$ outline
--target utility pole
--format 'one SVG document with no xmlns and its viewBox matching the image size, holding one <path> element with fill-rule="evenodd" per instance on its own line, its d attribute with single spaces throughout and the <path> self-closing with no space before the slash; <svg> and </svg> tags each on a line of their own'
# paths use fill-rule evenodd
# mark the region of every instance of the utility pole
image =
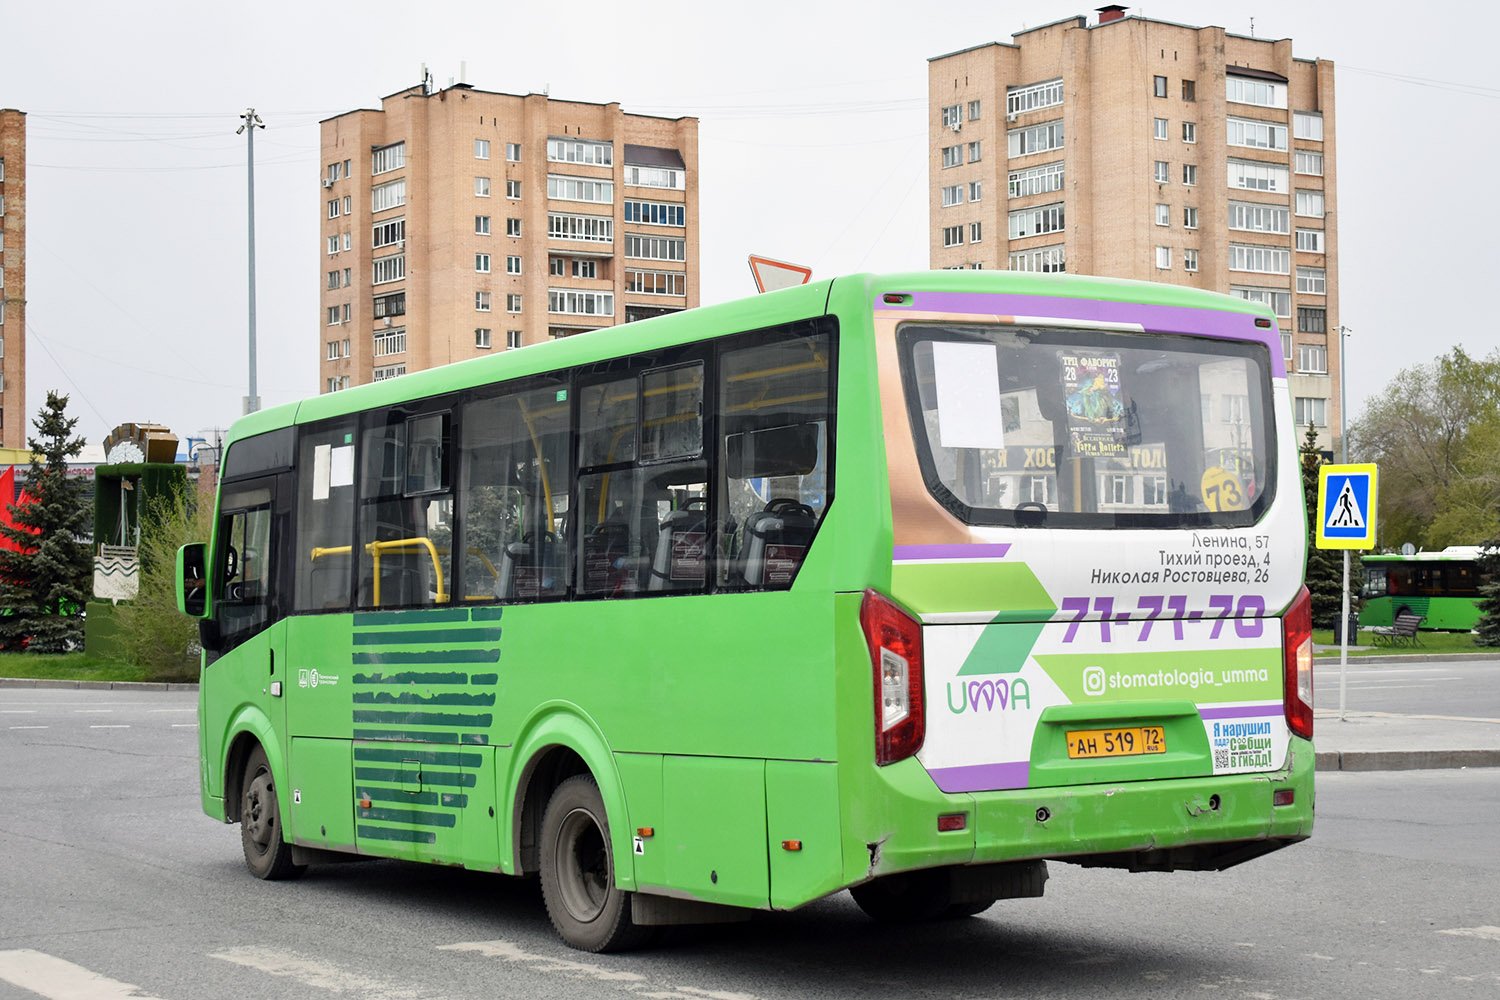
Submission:
<svg viewBox="0 0 1500 1000">
<path fill-rule="evenodd" d="M 248 392 L 244 404 L 244 413 L 249 414 L 259 410 L 260 403 L 257 391 L 256 322 L 255 246 L 254 169 L 253 137 L 257 128 L 265 128 L 264 124 L 253 108 L 248 108 L 241 116 L 243 121 L 236 134 L 245 133 L 247 137 L 248 217 Z"/>
<path fill-rule="evenodd" d="M 1340 660 L 1339 713 L 1340 721 L 1346 721 L 1347 663 L 1349 640 L 1351 554 L 1346 547 L 1343 551 L 1341 616 L 1340 627 L 1341 637 Z M 1346 397 L 1346 375 L 1345 350 L 1347 337 L 1353 330 L 1341 324 L 1337 331 L 1340 337 L 1339 347 L 1340 363 L 1340 463 L 1348 465 Z"/>
<path fill-rule="evenodd" d="M 1354 332 L 1352 328 L 1342 325 L 1337 330 L 1340 337 L 1339 353 L 1340 357 L 1340 434 L 1341 454 L 1340 461 L 1343 465 L 1348 463 L 1347 443 L 1346 386 L 1346 343 L 1348 336 Z"/>
</svg>

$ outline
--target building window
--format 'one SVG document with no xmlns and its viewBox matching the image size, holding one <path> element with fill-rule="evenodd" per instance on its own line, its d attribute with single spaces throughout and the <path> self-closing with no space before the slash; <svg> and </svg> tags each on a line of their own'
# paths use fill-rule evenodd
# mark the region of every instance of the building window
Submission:
<svg viewBox="0 0 1500 1000">
<path fill-rule="evenodd" d="M 968 158 L 970 163 L 979 162 L 982 158 L 982 141 L 973 141 L 968 143 Z"/>
<path fill-rule="evenodd" d="M 476 139 L 474 142 L 474 154 L 476 159 L 481 159 L 486 160 L 490 159 L 490 141 L 483 139 Z"/>
<path fill-rule="evenodd" d="M 1183 249 L 1183 266 L 1185 271 L 1192 272 L 1198 271 L 1198 249 Z"/>
<path fill-rule="evenodd" d="M 968 197 L 971 202 L 976 202 L 982 199 L 982 181 L 970 181 L 968 188 Z"/>
<path fill-rule="evenodd" d="M 548 236 L 553 239 L 572 240 L 592 242 L 611 242 L 613 238 L 613 219 L 609 217 L 553 213 L 548 214 Z"/>
<path fill-rule="evenodd" d="M 507 237 L 518 238 L 522 237 L 522 220 L 519 218 L 509 217 L 506 221 L 506 233 Z"/>
<path fill-rule="evenodd" d="M 981 100 L 973 100 L 968 102 L 968 118 L 972 121 L 978 121 L 981 117 Z"/>
<path fill-rule="evenodd" d="M 341 235 L 342 248 L 345 252 L 351 250 L 352 246 L 352 235 L 350 232 L 346 232 Z"/>
<path fill-rule="evenodd" d="M 383 147 L 372 151 L 372 176 L 400 169 L 405 166 L 405 153 L 404 142 Z"/>
<path fill-rule="evenodd" d="M 1183 224 L 1186 229 L 1198 229 L 1198 208 L 1189 206 L 1184 208 L 1184 220 Z"/>
<path fill-rule="evenodd" d="M 1062 119 L 1024 128 L 1007 131 L 1008 156 L 1012 158 L 1039 153 L 1062 148 L 1064 144 L 1064 125 Z"/>
<path fill-rule="evenodd" d="M 685 274 L 681 272 L 651 271 L 626 268 L 626 291 L 634 294 L 685 296 Z"/>
<path fill-rule="evenodd" d="M 1289 274 L 1291 266 L 1291 252 L 1283 248 L 1231 243 L 1230 247 L 1229 268 L 1233 270 L 1275 274 Z"/>
<path fill-rule="evenodd" d="M 512 329 L 507 331 L 507 349 L 516 349 L 522 347 L 522 331 Z"/>
<path fill-rule="evenodd" d="M 475 296 L 475 307 L 476 311 L 487 312 L 491 312 L 491 293 L 487 291 L 476 291 Z"/>
<path fill-rule="evenodd" d="M 376 332 L 373 337 L 373 357 L 382 357 L 404 353 L 406 348 L 406 332 L 404 327 L 397 327 Z"/>
<path fill-rule="evenodd" d="M 522 295 L 518 293 L 509 293 L 507 296 L 507 312 L 512 313 L 520 313 L 522 310 Z"/>
<path fill-rule="evenodd" d="M 1183 184 L 1187 186 L 1195 186 L 1197 182 L 1198 169 L 1196 164 L 1183 164 Z"/>
<path fill-rule="evenodd" d="M 681 238 L 659 237 L 636 234 L 626 234 L 624 252 L 625 257 L 657 260 L 680 261 L 685 260 L 685 240 Z"/>
<path fill-rule="evenodd" d="M 327 289 L 332 290 L 341 287 L 340 280 L 340 273 L 338 269 L 327 272 Z"/>
<path fill-rule="evenodd" d="M 1323 176 L 1323 154 L 1299 149 L 1294 152 L 1294 172 L 1298 174 L 1318 176 Z"/>
<path fill-rule="evenodd" d="M 404 279 L 405 273 L 404 254 L 397 254 L 372 260 L 372 284 L 380 284 Z"/>
<path fill-rule="evenodd" d="M 1055 232 L 1062 232 L 1064 228 L 1064 205 L 1060 202 L 1008 213 L 1009 239 L 1015 239 Z"/>
<path fill-rule="evenodd" d="M 352 284 L 352 269 L 347 267 L 342 270 L 342 283 L 345 288 Z"/>
<path fill-rule="evenodd" d="M 335 340 L 326 342 L 326 360 L 338 360 L 340 357 L 340 342 Z"/>
<path fill-rule="evenodd" d="M 1294 416 L 1297 426 L 1305 427 L 1310 424 L 1316 426 L 1327 426 L 1327 399 L 1320 397 L 1295 397 L 1294 402 Z"/>
<path fill-rule="evenodd" d="M 1168 161 L 1154 161 L 1154 178 L 1156 183 L 1161 184 L 1165 184 L 1170 182 L 1170 166 Z"/>
<path fill-rule="evenodd" d="M 969 223 L 969 243 L 977 243 L 982 241 L 982 223 L 977 221 Z"/>
<path fill-rule="evenodd" d="M 1285 151 L 1287 147 L 1287 126 L 1259 120 L 1228 117 L 1226 139 L 1228 145 L 1258 149 Z"/>
<path fill-rule="evenodd" d="M 1196 102 L 1195 80 L 1185 79 L 1182 82 L 1182 100 L 1186 102 Z"/>
<path fill-rule="evenodd" d="M 677 190 L 686 190 L 685 170 L 644 165 L 635 165 L 626 163 L 624 173 L 624 183 L 628 186 L 647 187 Z"/>
<path fill-rule="evenodd" d="M 405 291 L 373 297 L 373 316 L 377 319 L 405 315 Z"/>
<path fill-rule="evenodd" d="M 475 346 L 479 349 L 489 349 L 491 346 L 491 334 L 492 332 L 490 328 L 476 328 L 474 332 L 475 334 Z"/>
<path fill-rule="evenodd" d="M 549 161 L 585 164 L 601 166 L 613 166 L 613 151 L 612 144 L 608 142 L 590 141 L 556 138 L 548 138 L 547 155 Z"/>
<path fill-rule="evenodd" d="M 1289 187 L 1289 172 L 1287 166 L 1248 160 L 1228 159 L 1228 186 L 1233 189 L 1251 190 L 1278 193 L 1285 193 Z"/>
<path fill-rule="evenodd" d="M 1063 80 L 1059 78 L 1034 84 L 1007 88 L 1006 101 L 1006 115 L 1014 115 L 1030 111 L 1061 105 L 1064 99 Z"/>
<path fill-rule="evenodd" d="M 553 276 L 563 276 L 565 272 L 565 262 L 563 258 L 557 257 L 549 257 L 549 274 Z"/>
<path fill-rule="evenodd" d="M 1232 201 L 1229 203 L 1228 228 L 1232 230 L 1271 233 L 1284 235 L 1290 233 L 1290 215 L 1287 207 Z"/>
<path fill-rule="evenodd" d="M 680 203 L 651 202 L 627 199 L 624 202 L 624 222 L 680 227 L 685 227 L 685 206 Z"/>
<path fill-rule="evenodd" d="M 340 199 L 336 198 L 327 202 L 327 218 L 332 219 L 339 217 L 341 213 L 341 203 Z"/>
<path fill-rule="evenodd" d="M 341 312 L 339 306 L 328 306 L 326 310 L 327 316 L 327 325 L 331 326 L 340 324 L 340 318 Z"/>
<path fill-rule="evenodd" d="M 506 273 L 513 275 L 518 275 L 522 273 L 522 257 L 515 255 L 508 255 L 506 258 Z"/>
<path fill-rule="evenodd" d="M 614 297 L 612 292 L 600 292 L 569 289 L 549 289 L 549 312 L 559 314 L 594 316 L 614 316 Z"/>
<path fill-rule="evenodd" d="M 962 154 L 963 148 L 961 143 L 947 147 L 943 147 L 941 151 L 942 167 L 947 168 L 955 167 L 962 164 Z"/>
<path fill-rule="evenodd" d="M 1196 123 L 1184 121 L 1182 124 L 1182 139 L 1184 143 L 1196 143 Z"/>
<path fill-rule="evenodd" d="M 1288 290 L 1271 288 L 1231 285 L 1230 294 L 1234 297 L 1270 307 L 1277 318 L 1290 318 L 1291 294 Z"/>
<path fill-rule="evenodd" d="M 1326 295 L 1326 269 L 1315 267 L 1300 267 L 1296 268 L 1297 292 L 1303 294 Z"/>
<path fill-rule="evenodd" d="M 1297 328 L 1299 332 L 1322 334 L 1326 334 L 1326 310 L 1322 308 L 1306 307 L 1299 306 L 1297 312 Z"/>
<path fill-rule="evenodd" d="M 1155 223 L 1157 226 L 1168 227 L 1170 224 L 1170 207 L 1168 204 L 1158 203 L 1155 206 Z"/>
<path fill-rule="evenodd" d="M 1287 109 L 1287 95 L 1286 84 L 1226 74 L 1226 97 L 1229 102 L 1281 109 Z"/>
<path fill-rule="evenodd" d="M 591 259 L 573 259 L 571 273 L 574 278 L 593 279 L 598 279 L 598 261 Z M 557 273 L 562 273 L 560 268 Z"/>
<path fill-rule="evenodd" d="M 1153 134 L 1155 139 L 1160 140 L 1166 140 L 1168 136 L 1169 123 L 1167 118 L 1154 118 L 1153 123 Z"/>
<path fill-rule="evenodd" d="M 506 197 L 513 200 L 521 199 L 521 180 L 508 179 L 506 182 Z"/>
<path fill-rule="evenodd" d="M 963 204 L 964 200 L 964 184 L 955 184 L 942 187 L 942 207 L 951 207 Z"/>
<path fill-rule="evenodd" d="M 475 260 L 475 270 L 479 273 L 490 273 L 491 269 L 490 255 L 486 253 L 477 253 L 474 258 Z"/>
<path fill-rule="evenodd" d="M 491 235 L 491 220 L 489 215 L 475 215 L 475 228 L 474 230 L 477 235 Z"/>
<path fill-rule="evenodd" d="M 614 204 L 613 181 L 549 174 L 547 180 L 549 198 L 603 204 Z"/>
<path fill-rule="evenodd" d="M 1326 345 L 1316 344 L 1299 344 L 1297 348 L 1297 371 L 1306 374 L 1328 374 Z"/>
<path fill-rule="evenodd" d="M 510 162 L 519 162 L 521 158 L 521 147 L 520 143 L 506 142 L 506 160 Z"/>
<path fill-rule="evenodd" d="M 1064 163 L 1058 162 L 1040 166 L 1010 171 L 1008 177 L 1008 197 L 1015 198 L 1060 191 L 1064 188 Z"/>
<path fill-rule="evenodd" d="M 1165 270 L 1171 268 L 1171 248 L 1163 246 L 1158 246 L 1155 248 L 1156 264 L 1157 269 Z"/>
<path fill-rule="evenodd" d="M 394 378 L 404 375 L 406 372 L 406 364 L 398 364 L 396 365 L 375 368 L 372 373 L 372 381 L 377 382 Z M 343 388 L 347 388 L 346 384 Z"/>
<path fill-rule="evenodd" d="M 1153 77 L 1153 93 L 1156 98 L 1166 98 L 1168 94 L 1168 81 L 1167 76 L 1157 75 Z"/>
<path fill-rule="evenodd" d="M 1293 336 L 1290 332 L 1284 331 L 1280 331 L 1280 336 L 1284 361 L 1290 363 L 1293 357 Z"/>
<path fill-rule="evenodd" d="M 379 212 L 404 205 L 406 201 L 406 193 L 405 178 L 372 187 L 372 212 Z"/>
<path fill-rule="evenodd" d="M 1294 112 L 1293 117 L 1293 133 L 1295 138 L 1312 141 L 1322 141 L 1324 137 L 1323 118 L 1320 113 Z"/>
<path fill-rule="evenodd" d="M 490 177 L 474 177 L 474 189 L 476 197 L 490 197 Z"/>
<path fill-rule="evenodd" d="M 941 109 L 941 123 L 943 127 L 948 128 L 961 124 L 963 119 L 962 114 L 962 104 L 953 104 L 955 105 L 946 106 Z"/>
<path fill-rule="evenodd" d="M 1300 217 L 1323 218 L 1325 214 L 1325 206 L 1324 193 L 1320 191 L 1298 189 L 1295 194 L 1295 214 Z"/>
<path fill-rule="evenodd" d="M 964 239 L 962 224 L 953 226 L 944 227 L 942 232 L 943 244 L 944 248 L 962 245 Z"/>
<path fill-rule="evenodd" d="M 1065 271 L 1065 248 L 1062 244 L 1011 252 L 1008 261 L 1008 269 L 1012 271 L 1044 273 L 1060 273 Z"/>
<path fill-rule="evenodd" d="M 337 234 L 327 237 L 327 253 L 331 255 L 338 253 L 340 248 L 339 236 Z"/>
<path fill-rule="evenodd" d="M 1324 230 L 1297 228 L 1296 233 L 1296 249 L 1301 252 L 1318 253 L 1325 253 Z"/>
<path fill-rule="evenodd" d="M 389 220 L 376 224 L 372 228 L 372 245 L 375 250 L 388 246 L 404 243 L 405 229 L 404 217 Z"/>
</svg>

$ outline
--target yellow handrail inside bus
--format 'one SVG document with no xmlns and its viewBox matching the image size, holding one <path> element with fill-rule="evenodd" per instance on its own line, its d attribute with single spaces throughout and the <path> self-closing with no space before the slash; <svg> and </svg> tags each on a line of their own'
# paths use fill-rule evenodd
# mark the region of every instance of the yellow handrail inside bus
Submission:
<svg viewBox="0 0 1500 1000">
<path fill-rule="evenodd" d="M 311 549 L 310 556 L 311 561 L 316 561 L 325 556 L 336 555 L 347 555 L 351 553 L 351 546 L 345 545 L 336 547 L 315 547 Z"/>
<path fill-rule="evenodd" d="M 444 586 L 444 579 L 437 549 L 430 539 L 424 536 L 367 543 L 363 548 L 373 556 L 373 604 L 377 607 L 381 606 L 380 583 L 380 558 L 382 553 L 388 551 L 401 551 L 414 548 L 426 548 L 434 566 L 436 585 L 435 603 L 447 603 L 449 599 Z"/>
</svg>

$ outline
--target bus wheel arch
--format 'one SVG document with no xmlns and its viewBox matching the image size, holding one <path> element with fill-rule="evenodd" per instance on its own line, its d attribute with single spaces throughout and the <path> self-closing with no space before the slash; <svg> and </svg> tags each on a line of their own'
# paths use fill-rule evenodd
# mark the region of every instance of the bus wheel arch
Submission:
<svg viewBox="0 0 1500 1000">
<path fill-rule="evenodd" d="M 591 773 L 588 766 L 581 756 L 567 746 L 555 744 L 544 748 L 527 762 L 519 778 L 512 811 L 513 853 L 516 875 L 535 874 L 540 868 L 540 833 L 542 820 L 547 806 L 558 786 L 575 775 Z"/>
</svg>

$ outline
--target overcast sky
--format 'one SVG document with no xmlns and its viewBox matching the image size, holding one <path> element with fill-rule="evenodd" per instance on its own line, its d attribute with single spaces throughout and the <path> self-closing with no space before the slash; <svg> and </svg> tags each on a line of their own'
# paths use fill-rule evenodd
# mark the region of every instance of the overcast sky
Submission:
<svg viewBox="0 0 1500 1000">
<path fill-rule="evenodd" d="M 423 62 L 443 87 L 466 65 L 467 82 L 478 89 L 621 105 L 626 112 L 700 118 L 701 282 L 704 305 L 754 293 L 746 256 L 754 252 L 812 266 L 815 279 L 863 270 L 927 268 L 926 59 L 1091 10 L 1099 0 L 920 4 L 883 1 L 722 4 L 695 2 L 444 3 L 254 4 L 6 0 L 1 16 L 0 105 L 28 112 L 28 412 L 34 414 L 50 388 L 66 392 L 91 444 L 124 421 L 165 423 L 182 438 L 230 425 L 247 390 L 246 150 L 238 115 L 253 105 L 268 126 L 255 137 L 259 390 L 267 407 L 316 393 L 323 329 L 318 293 L 324 276 L 318 122 L 419 82 Z M 1130 8 L 1129 13 L 1250 35 L 1292 39 L 1296 56 L 1336 62 L 1341 318 L 1352 330 L 1348 394 L 1352 416 L 1403 367 L 1431 359 L 1457 344 L 1483 355 L 1500 341 L 1486 298 L 1500 278 L 1500 203 L 1491 173 L 1500 158 L 1492 8 L 1478 3 L 1170 2 Z"/>
</svg>

